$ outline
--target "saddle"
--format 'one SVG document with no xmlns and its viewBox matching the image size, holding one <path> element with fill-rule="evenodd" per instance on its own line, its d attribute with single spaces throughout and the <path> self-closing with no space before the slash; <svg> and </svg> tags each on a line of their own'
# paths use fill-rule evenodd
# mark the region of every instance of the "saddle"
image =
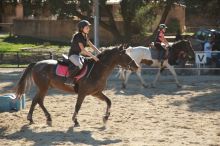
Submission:
<svg viewBox="0 0 220 146">
<path fill-rule="evenodd" d="M 150 45 L 149 47 L 151 54 L 152 59 L 158 60 L 159 52 L 157 48 L 153 45 Z M 165 54 L 164 58 L 167 59 L 168 59 L 168 51 L 166 51 Z M 169 48 L 168 49 L 169 51 Z"/>
<path fill-rule="evenodd" d="M 66 55 L 63 54 L 62 60 L 58 60 L 58 62 L 56 68 L 56 75 L 58 76 L 67 78 L 70 77 L 71 73 L 71 70 L 74 70 L 74 68 L 79 68 L 71 62 Z M 77 81 L 86 75 L 88 68 L 88 61 L 83 57 L 81 57 L 81 61 L 83 62 L 83 66 L 82 69 L 77 72 L 74 77 L 73 80 Z"/>
</svg>

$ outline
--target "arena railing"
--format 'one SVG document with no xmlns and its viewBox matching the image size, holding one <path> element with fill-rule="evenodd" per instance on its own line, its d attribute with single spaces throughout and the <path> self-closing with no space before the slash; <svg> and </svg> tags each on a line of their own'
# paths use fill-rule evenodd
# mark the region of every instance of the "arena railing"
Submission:
<svg viewBox="0 0 220 146">
<path fill-rule="evenodd" d="M 24 51 L 20 52 L 14 51 L 0 51 L 0 68 L 26 68 L 29 63 L 38 61 L 46 59 L 53 59 L 54 57 L 54 56 L 52 52 L 48 52 L 30 51 Z"/>
</svg>

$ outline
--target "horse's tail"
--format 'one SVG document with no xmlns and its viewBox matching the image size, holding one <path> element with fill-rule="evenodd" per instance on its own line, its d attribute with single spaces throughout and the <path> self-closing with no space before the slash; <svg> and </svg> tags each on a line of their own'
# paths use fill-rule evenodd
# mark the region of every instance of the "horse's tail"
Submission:
<svg viewBox="0 0 220 146">
<path fill-rule="evenodd" d="M 23 93 L 24 94 L 25 92 L 28 84 L 29 85 L 30 85 L 32 81 L 31 79 L 32 79 L 31 75 L 33 66 L 37 63 L 30 63 L 26 69 L 24 71 L 21 77 L 16 86 L 16 91 L 15 95 L 16 93 L 16 98 L 20 99 Z"/>
</svg>

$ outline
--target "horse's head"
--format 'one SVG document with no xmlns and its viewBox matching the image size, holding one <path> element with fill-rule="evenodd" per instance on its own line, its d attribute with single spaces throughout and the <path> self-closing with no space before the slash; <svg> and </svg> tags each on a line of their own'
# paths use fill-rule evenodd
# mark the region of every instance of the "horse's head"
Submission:
<svg viewBox="0 0 220 146">
<path fill-rule="evenodd" d="M 187 49 L 187 53 L 190 60 L 195 58 L 195 53 L 191 43 L 189 40 L 185 40 L 185 48 Z"/>
<path fill-rule="evenodd" d="M 186 40 L 183 40 L 175 42 L 169 50 L 170 53 L 169 58 L 169 62 L 172 64 L 176 64 L 178 62 L 179 65 L 184 66 L 186 62 L 186 61 L 194 59 L 195 55 L 195 54 L 190 41 Z"/>
<path fill-rule="evenodd" d="M 128 69 L 134 71 L 136 71 L 139 67 L 139 65 L 128 55 L 126 51 L 127 47 L 128 46 L 122 45 L 116 48 L 117 52 L 116 55 L 117 53 L 117 57 L 115 56 L 117 58 L 114 58 L 118 61 L 118 65 L 119 65 L 123 68 Z"/>
</svg>

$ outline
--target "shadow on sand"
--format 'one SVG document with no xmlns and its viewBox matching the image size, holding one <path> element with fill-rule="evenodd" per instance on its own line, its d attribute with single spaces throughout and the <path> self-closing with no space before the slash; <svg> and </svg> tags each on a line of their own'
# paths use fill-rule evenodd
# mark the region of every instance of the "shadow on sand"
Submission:
<svg viewBox="0 0 220 146">
<path fill-rule="evenodd" d="M 33 132 L 32 129 L 29 128 L 29 125 L 24 125 L 20 130 L 20 131 L 4 136 L 3 137 L 3 138 L 13 140 L 17 140 L 24 139 L 24 138 L 28 141 L 32 141 L 35 143 L 32 145 L 36 146 L 49 145 L 54 145 L 58 144 L 61 145 L 64 143 L 69 142 L 73 144 L 84 144 L 96 146 L 100 145 L 104 145 L 113 144 L 121 142 L 121 140 L 117 139 L 113 140 L 109 139 L 101 140 L 97 140 L 92 136 L 92 132 L 90 131 L 82 130 L 84 131 L 74 131 L 73 127 L 69 127 L 69 129 L 65 132 L 61 131 Z"/>
</svg>

